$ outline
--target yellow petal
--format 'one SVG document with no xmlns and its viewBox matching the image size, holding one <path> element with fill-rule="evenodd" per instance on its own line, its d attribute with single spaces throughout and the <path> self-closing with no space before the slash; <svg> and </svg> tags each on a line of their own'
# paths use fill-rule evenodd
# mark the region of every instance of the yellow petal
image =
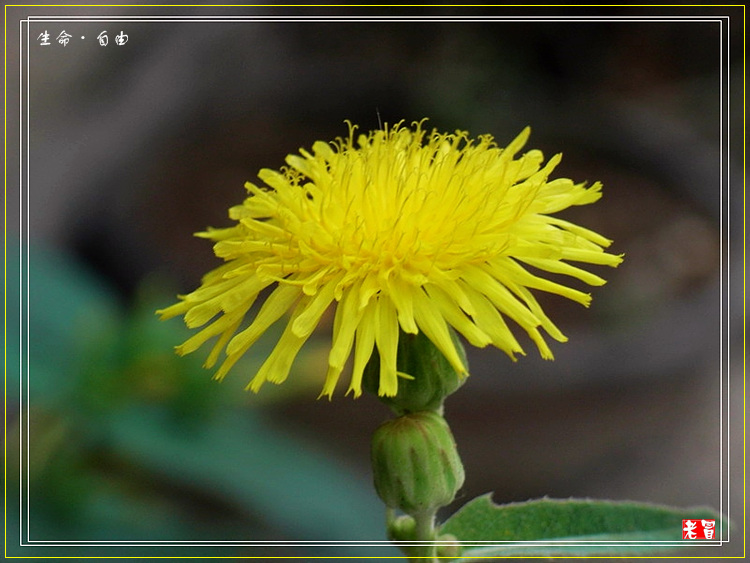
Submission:
<svg viewBox="0 0 750 563">
<path fill-rule="evenodd" d="M 328 362 L 329 366 L 324 385 L 321 395 L 331 396 L 351 352 L 356 331 L 364 311 L 358 308 L 358 301 L 357 288 L 353 287 L 344 294 L 341 301 L 337 307 L 336 313 L 334 318 L 332 344 Z"/>
<path fill-rule="evenodd" d="M 320 288 L 314 297 L 305 296 L 306 301 L 306 305 L 303 311 L 297 316 L 292 325 L 292 330 L 294 334 L 300 337 L 305 337 L 309 336 L 317 325 L 321 317 L 332 302 L 334 297 L 334 290 L 340 278 L 340 277 L 328 282 Z"/>
<path fill-rule="evenodd" d="M 309 336 L 300 337 L 295 334 L 291 327 L 292 321 L 286 327 L 278 342 L 266 360 L 262 365 L 255 376 L 248 385 L 247 389 L 257 392 L 265 381 L 269 381 L 278 384 L 283 382 L 287 378 L 292 365 L 299 351 Z"/>
<path fill-rule="evenodd" d="M 448 323 L 460 333 L 474 346 L 482 348 L 491 343 L 492 339 L 484 332 L 469 318 L 462 311 L 448 294 L 439 287 L 434 285 L 428 285 L 424 288 L 430 298 Z"/>
<path fill-rule="evenodd" d="M 592 286 L 600 286 L 605 284 L 606 280 L 592 273 L 567 263 L 556 260 L 531 258 L 523 257 L 521 260 L 531 266 L 551 273 L 567 275 L 578 279 Z"/>
<path fill-rule="evenodd" d="M 329 365 L 339 368 L 343 368 L 350 353 L 356 331 L 364 314 L 364 310 L 358 308 L 358 301 L 357 288 L 353 287 L 345 293 L 337 308 L 334 320 L 332 344 L 331 350 L 329 356 Z"/>
<path fill-rule="evenodd" d="M 418 333 L 418 328 L 414 319 L 412 289 L 410 284 L 402 282 L 399 278 L 392 278 L 388 280 L 389 296 L 396 308 L 399 323 L 403 331 L 407 333 L 414 334 Z"/>
<path fill-rule="evenodd" d="M 502 282 L 476 266 L 470 266 L 464 269 L 462 277 L 466 284 L 475 288 L 489 299 L 497 309 L 508 316 L 521 326 L 526 327 L 532 327 L 540 325 L 540 321 L 526 308 L 512 294 Z"/>
<path fill-rule="evenodd" d="M 495 306 L 483 295 L 479 292 L 470 287 L 466 286 L 464 289 L 468 297 L 472 302 L 476 312 L 473 318 L 476 325 L 488 335 L 492 340 L 493 345 L 507 353 L 511 358 L 515 360 L 515 353 L 524 354 L 524 351 L 508 327 L 502 316 Z"/>
<path fill-rule="evenodd" d="M 382 396 L 395 396 L 398 388 L 398 380 L 396 364 L 399 334 L 397 315 L 394 307 L 390 299 L 382 297 L 376 302 L 375 329 L 375 340 L 380 358 L 379 390 L 378 394 Z"/>
<path fill-rule="evenodd" d="M 456 349 L 445 321 L 443 317 L 430 301 L 430 299 L 420 290 L 414 292 L 415 301 L 414 305 L 416 321 L 419 327 L 425 334 L 441 352 L 458 373 L 463 376 L 467 375 L 467 369 L 459 355 Z"/>
<path fill-rule="evenodd" d="M 266 300 L 251 325 L 236 335 L 227 346 L 227 355 L 243 354 L 267 329 L 284 315 L 301 293 L 300 289 L 292 285 L 279 285 Z"/>
<path fill-rule="evenodd" d="M 362 319 L 357 328 L 355 344 L 354 363 L 352 371 L 351 382 L 347 393 L 352 392 L 356 398 L 361 395 L 361 385 L 364 369 L 372 354 L 375 341 L 375 326 L 376 302 L 372 301 L 364 308 Z"/>
</svg>

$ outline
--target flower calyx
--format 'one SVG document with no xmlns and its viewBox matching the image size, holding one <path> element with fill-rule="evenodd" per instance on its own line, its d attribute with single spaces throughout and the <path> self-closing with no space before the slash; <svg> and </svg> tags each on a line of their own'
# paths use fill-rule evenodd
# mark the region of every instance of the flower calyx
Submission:
<svg viewBox="0 0 750 563">
<path fill-rule="evenodd" d="M 444 399 L 455 391 L 464 383 L 466 376 L 459 374 L 429 338 L 422 333 L 411 334 L 400 331 L 399 336 L 397 359 L 397 368 L 399 375 L 398 390 L 395 396 L 385 396 L 378 393 L 380 362 L 379 354 L 374 353 L 365 368 L 363 378 L 364 389 L 377 396 L 379 400 L 389 406 L 396 415 L 400 415 L 423 411 L 442 411 Z M 457 335 L 451 330 L 451 337 L 464 365 L 467 365 L 464 349 Z"/>
<path fill-rule="evenodd" d="M 459 457 L 453 436 L 445 420 L 435 411 L 422 411 L 403 415 L 387 421 L 377 428 L 373 436 L 371 452 L 375 488 L 380 497 L 389 508 L 398 509 L 411 516 L 434 512 L 439 508 L 450 503 L 464 482 L 464 470 Z"/>
</svg>

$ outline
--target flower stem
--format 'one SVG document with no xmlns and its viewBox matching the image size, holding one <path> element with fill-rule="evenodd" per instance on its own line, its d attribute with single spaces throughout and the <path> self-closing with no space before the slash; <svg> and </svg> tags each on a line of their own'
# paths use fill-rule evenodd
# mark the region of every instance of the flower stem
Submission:
<svg viewBox="0 0 750 563">
<path fill-rule="evenodd" d="M 410 562 L 425 561 L 437 563 L 436 557 L 437 553 L 435 521 L 436 509 L 421 512 L 414 515 L 416 525 L 415 532 L 415 540 L 419 542 L 430 542 L 428 543 L 421 543 L 412 548 L 409 559 Z"/>
</svg>

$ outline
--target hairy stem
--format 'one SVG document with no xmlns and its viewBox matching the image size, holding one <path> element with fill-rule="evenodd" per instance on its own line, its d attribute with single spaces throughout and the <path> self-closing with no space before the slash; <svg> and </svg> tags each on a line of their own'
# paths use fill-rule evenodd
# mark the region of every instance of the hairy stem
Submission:
<svg viewBox="0 0 750 563">
<path fill-rule="evenodd" d="M 414 515 L 416 525 L 415 532 L 415 540 L 419 542 L 426 542 L 412 547 L 409 559 L 410 562 L 422 562 L 437 563 L 436 557 L 437 553 L 435 521 L 436 509 L 423 512 Z"/>
</svg>

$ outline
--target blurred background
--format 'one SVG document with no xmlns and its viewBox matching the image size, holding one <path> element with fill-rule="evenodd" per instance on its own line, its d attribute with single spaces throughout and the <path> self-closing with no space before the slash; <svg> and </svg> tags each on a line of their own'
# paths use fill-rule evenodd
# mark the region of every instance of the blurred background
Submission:
<svg viewBox="0 0 750 563">
<path fill-rule="evenodd" d="M 611 252 L 627 254 L 619 270 L 598 270 L 610 283 L 594 290 L 589 311 L 556 296 L 538 296 L 570 342 L 552 345 L 557 361 L 544 363 L 532 352 L 514 364 L 496 349 L 468 350 L 472 378 L 445 406 L 467 471 L 467 483 L 445 516 L 473 497 L 493 490 L 498 503 L 540 497 L 593 497 L 723 509 L 742 506 L 742 492 L 728 500 L 726 474 L 741 475 L 742 436 L 735 425 L 731 444 L 721 445 L 728 425 L 742 422 L 741 198 L 742 142 L 727 143 L 725 124 L 741 132 L 743 59 L 726 55 L 742 53 L 743 17 L 732 17 L 723 36 L 718 21 L 490 20 L 487 16 L 631 16 L 631 11 L 499 9 L 489 12 L 437 8 L 408 15 L 477 16 L 477 21 L 112 21 L 127 15 L 406 16 L 394 10 L 318 10 L 202 8 L 8 8 L 8 21 L 31 15 L 102 16 L 103 21 L 32 21 L 28 25 L 28 189 L 19 200 L 14 163 L 8 181 L 8 320 L 22 319 L 8 330 L 8 480 L 30 494 L 20 509 L 29 539 L 60 542 L 54 547 L 25 548 L 40 557 L 58 555 L 397 556 L 390 546 L 267 545 L 236 542 L 385 541 L 383 511 L 370 483 L 369 436 L 390 412 L 373 397 L 318 400 L 331 328 L 324 325 L 299 358 L 287 384 L 266 385 L 258 396 L 242 391 L 281 330 L 259 343 L 220 385 L 200 366 L 208 350 L 180 359 L 172 351 L 188 334 L 179 319 L 160 323 L 152 312 L 197 287 L 201 275 L 218 264 L 209 243 L 190 235 L 209 226 L 228 226 L 227 209 L 245 198 L 243 184 L 264 167 L 279 168 L 289 152 L 346 134 L 346 118 L 368 131 L 383 122 L 429 118 L 431 127 L 493 134 L 502 147 L 528 124 L 533 128 L 528 147 L 565 155 L 554 175 L 604 184 L 604 198 L 598 203 L 562 215 L 615 240 Z M 10 80 L 18 80 L 19 42 L 7 37 Z M 682 8 L 668 15 L 692 16 L 728 14 L 730 9 Z M 186 542 L 203 544 L 136 548 L 126 542 Z M 739 554 L 741 529 L 732 543 L 711 554 Z M 9 87 L 9 108 L 18 107 L 17 89 Z M 55 40 L 63 30 L 71 36 L 65 48 Z M 114 542 L 98 549 L 75 543 Z M 52 45 L 42 46 L 38 37 L 47 31 Z M 104 48 L 95 38 L 108 31 Z"/>
</svg>

